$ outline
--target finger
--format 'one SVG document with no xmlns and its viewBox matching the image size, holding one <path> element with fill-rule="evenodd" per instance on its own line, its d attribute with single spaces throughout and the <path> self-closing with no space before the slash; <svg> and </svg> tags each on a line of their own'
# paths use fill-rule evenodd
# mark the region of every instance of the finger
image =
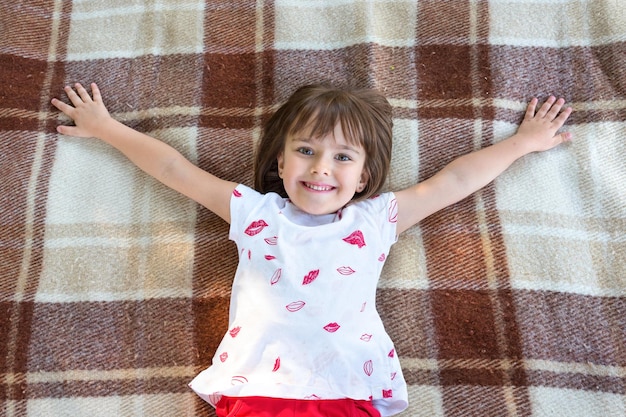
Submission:
<svg viewBox="0 0 626 417">
<path fill-rule="evenodd" d="M 541 118 L 545 117 L 549 110 L 552 106 L 556 99 L 554 96 L 550 96 L 542 105 L 537 113 L 537 116 Z"/>
<path fill-rule="evenodd" d="M 525 115 L 525 119 L 531 119 L 534 117 L 537 103 L 538 103 L 538 99 L 536 97 L 531 100 L 527 106 L 526 112 Z"/>
<path fill-rule="evenodd" d="M 58 133 L 69 136 L 78 136 L 76 131 L 76 127 L 71 126 L 59 125 L 56 129 Z"/>
<path fill-rule="evenodd" d="M 102 97 L 99 88 L 96 83 L 91 83 L 91 88 L 94 102 L 95 101 L 100 102 L 102 101 Z"/>
<path fill-rule="evenodd" d="M 64 92 L 65 90 L 66 94 L 72 103 L 75 107 L 83 103 L 82 99 L 78 96 L 76 92 L 70 86 L 66 86 L 65 88 L 64 86 Z"/>
<path fill-rule="evenodd" d="M 71 117 L 70 114 L 74 109 L 75 108 L 55 98 L 53 98 L 51 102 L 51 104 L 64 114 Z"/>
<path fill-rule="evenodd" d="M 92 101 L 91 97 L 87 91 L 80 83 L 76 83 L 75 87 L 79 95 L 83 101 L 84 102 L 90 102 Z"/>
<path fill-rule="evenodd" d="M 572 112 L 572 107 L 568 107 L 562 111 L 554 120 L 554 122 L 559 128 L 564 125 L 564 124 Z"/>
<path fill-rule="evenodd" d="M 565 102 L 564 98 L 559 98 L 552 106 L 549 110 L 546 116 L 548 118 L 552 120 L 554 120 L 557 116 L 561 110 Z"/>
</svg>

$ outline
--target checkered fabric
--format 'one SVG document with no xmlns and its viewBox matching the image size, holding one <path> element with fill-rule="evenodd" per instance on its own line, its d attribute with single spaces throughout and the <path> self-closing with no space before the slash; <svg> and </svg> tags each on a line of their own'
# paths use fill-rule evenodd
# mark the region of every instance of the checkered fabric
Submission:
<svg viewBox="0 0 626 417">
<path fill-rule="evenodd" d="M 393 248 L 379 285 L 378 308 L 396 345 L 409 387 L 411 407 L 402 416 L 614 416 L 626 414 L 626 14 L 622 0 L 454 0 L 377 0 L 14 0 L 0 4 L 0 413 L 4 416 L 211 416 L 214 412 L 186 387 L 195 374 L 207 366 L 227 326 L 228 299 L 237 256 L 224 221 L 147 177 L 112 148 L 98 141 L 57 135 L 55 125 L 68 122 L 49 104 L 52 97 L 63 97 L 64 84 L 98 82 L 112 116 L 175 147 L 201 167 L 227 179 L 251 185 L 253 149 L 264 120 L 300 85 L 323 81 L 379 88 L 394 106 L 395 145 L 388 189 L 400 189 L 428 177 L 459 155 L 495 143 L 513 133 L 531 96 L 563 95 L 575 110 L 565 128 L 574 134 L 574 141 L 549 152 L 526 156 L 488 187 L 407 231 Z"/>
</svg>

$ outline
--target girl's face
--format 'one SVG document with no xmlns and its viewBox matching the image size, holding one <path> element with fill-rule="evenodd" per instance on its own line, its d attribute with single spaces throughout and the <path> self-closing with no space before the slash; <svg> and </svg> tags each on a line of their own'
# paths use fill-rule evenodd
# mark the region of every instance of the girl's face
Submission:
<svg viewBox="0 0 626 417">
<path fill-rule="evenodd" d="M 368 178 L 364 168 L 366 157 L 365 150 L 359 145 L 349 144 L 345 138 L 339 122 L 335 127 L 333 132 L 319 138 L 313 138 L 304 131 L 287 138 L 284 149 L 278 156 L 279 175 L 283 180 L 285 191 L 294 205 L 307 213 L 317 215 L 334 213 L 343 207 L 354 197 L 355 193 L 362 191 L 367 183 Z"/>
</svg>

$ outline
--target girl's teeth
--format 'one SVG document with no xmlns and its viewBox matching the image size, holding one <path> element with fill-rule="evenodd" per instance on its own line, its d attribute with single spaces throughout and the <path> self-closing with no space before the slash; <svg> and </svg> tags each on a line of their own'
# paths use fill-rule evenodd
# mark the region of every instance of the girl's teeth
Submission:
<svg viewBox="0 0 626 417">
<path fill-rule="evenodd" d="M 326 186 L 321 186 L 310 184 L 306 184 L 307 187 L 313 190 L 318 191 L 328 191 L 333 188 L 332 187 Z"/>
</svg>

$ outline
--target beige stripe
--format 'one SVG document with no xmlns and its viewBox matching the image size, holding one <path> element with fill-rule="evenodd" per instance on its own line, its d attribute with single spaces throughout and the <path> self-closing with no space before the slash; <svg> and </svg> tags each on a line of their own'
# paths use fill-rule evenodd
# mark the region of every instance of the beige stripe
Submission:
<svg viewBox="0 0 626 417">
<path fill-rule="evenodd" d="M 261 122 L 263 114 L 265 114 L 267 110 L 264 106 L 259 106 L 264 102 L 263 91 L 263 75 L 264 69 L 263 64 L 264 58 L 262 54 L 264 50 L 264 28 L 265 24 L 264 19 L 264 0 L 257 0 L 255 12 L 256 12 L 255 20 L 256 24 L 255 31 L 255 51 L 256 55 L 255 68 L 256 106 L 253 110 L 254 122 L 254 126 L 252 136 L 253 145 L 255 148 L 261 135 L 262 129 Z M 272 112 L 276 110 L 277 109 L 273 109 Z"/>
<path fill-rule="evenodd" d="M 37 117 L 39 121 L 39 130 L 28 184 L 26 200 L 23 256 L 20 271 L 16 281 L 15 288 L 14 303 L 9 316 L 11 325 L 7 338 L 6 366 L 7 372 L 4 378 L 6 386 L 6 398 L 12 398 L 16 385 L 20 383 L 20 377 L 9 376 L 14 368 L 17 345 L 17 334 L 21 320 L 19 319 L 20 304 L 24 299 L 31 266 L 33 251 L 34 226 L 36 193 L 47 137 L 44 132 L 48 112 L 37 112 Z M 40 96 L 40 109 L 45 109 L 49 107 L 49 102 L 51 83 L 55 68 L 54 62 L 56 61 L 60 24 L 60 14 L 63 4 L 62 0 L 56 0 L 54 4 L 48 55 L 48 62 Z M 10 402 L 7 406 L 6 417 L 14 416 L 17 411 L 14 403 Z"/>
<path fill-rule="evenodd" d="M 143 368 L 135 368 L 111 370 L 72 370 L 53 372 L 35 372 L 27 373 L 25 377 L 28 384 L 45 383 L 54 383 L 72 381 L 87 381 L 91 382 L 96 381 L 129 380 L 141 379 L 160 378 L 193 377 L 196 373 L 196 369 L 192 366 L 175 366 L 173 367 Z M 15 376 L 11 374 L 10 377 L 13 381 Z"/>
<path fill-rule="evenodd" d="M 466 98 L 456 99 L 409 100 L 405 99 L 389 98 L 389 102 L 396 108 L 416 109 L 421 108 L 435 108 L 450 107 L 473 106 L 481 107 L 488 106 L 492 106 L 501 109 L 516 111 L 524 111 L 528 102 L 503 99 Z M 574 111 L 584 111 L 621 110 L 626 108 L 626 100 L 617 100 L 600 100 L 585 102 L 575 102 L 567 103 L 567 105 L 572 107 Z"/>
<path fill-rule="evenodd" d="M 535 371 L 546 371 L 565 374 L 579 374 L 589 376 L 609 377 L 620 378 L 626 378 L 626 367 L 622 366 L 611 366 L 588 363 L 565 362 L 527 359 L 517 363 L 517 361 L 504 360 L 470 359 L 453 359 L 445 360 L 414 358 L 403 358 L 401 355 L 400 360 L 402 368 L 412 370 L 423 370 L 436 371 L 444 369 L 498 369 L 509 370 L 522 367 L 525 369 Z"/>
<path fill-rule="evenodd" d="M 0 108 L 0 118 L 12 118 L 14 117 L 28 119 L 35 119 L 40 120 L 46 116 L 47 116 L 47 112 L 44 112 L 44 116 L 39 112 L 22 109 L 12 108 Z"/>
</svg>

